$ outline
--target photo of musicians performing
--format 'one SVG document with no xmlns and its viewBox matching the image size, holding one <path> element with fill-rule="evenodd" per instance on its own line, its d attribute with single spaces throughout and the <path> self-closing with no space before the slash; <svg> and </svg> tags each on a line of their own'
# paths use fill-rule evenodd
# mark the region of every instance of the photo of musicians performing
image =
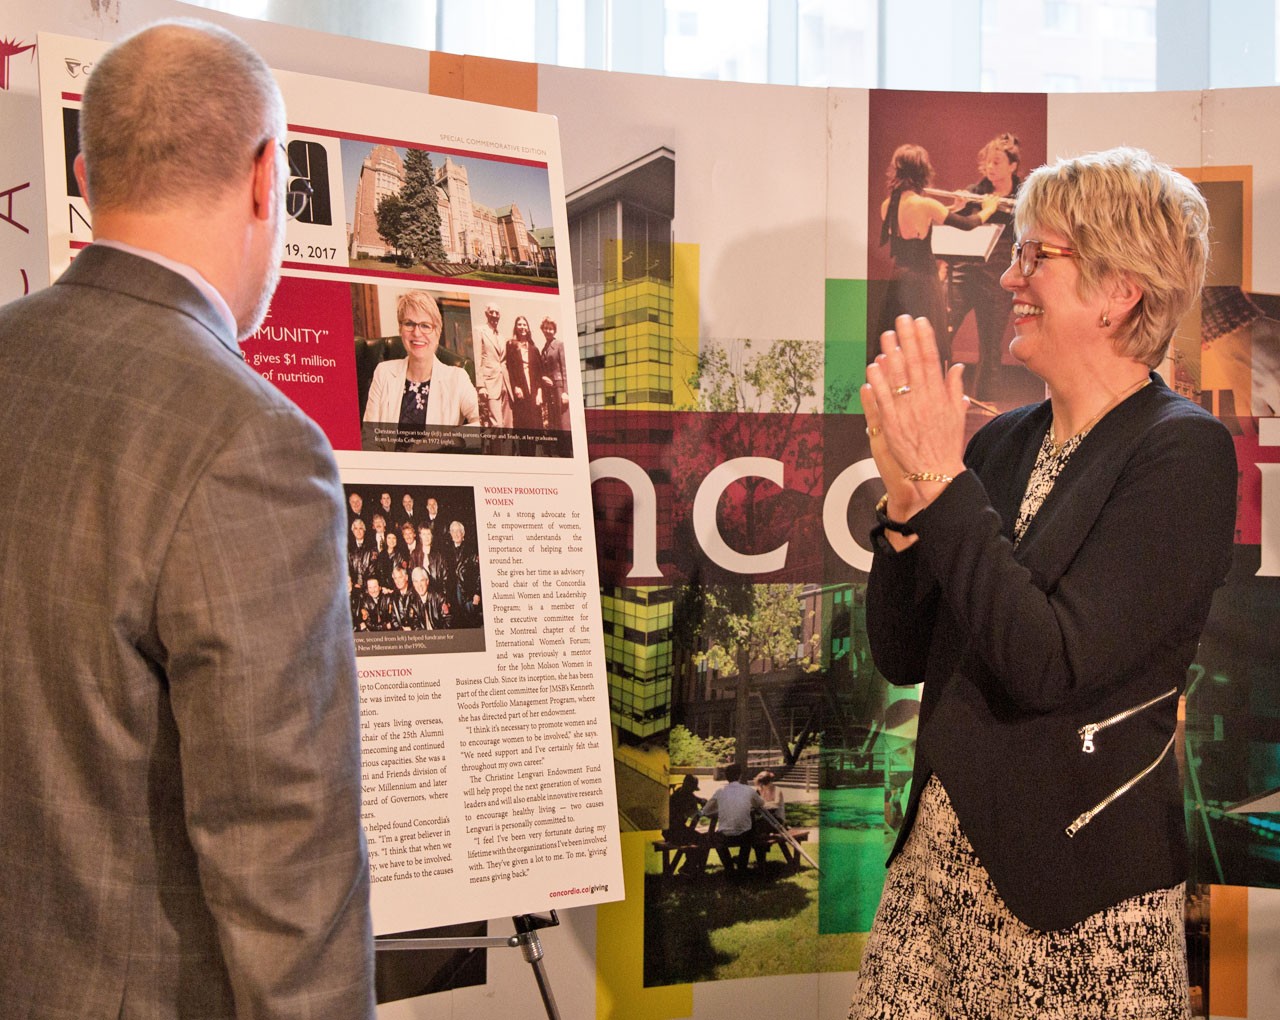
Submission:
<svg viewBox="0 0 1280 1020">
<path fill-rule="evenodd" d="M 975 428 L 995 413 L 1043 397 L 1043 386 L 1011 357 L 1007 349 L 1012 335 L 1009 295 L 1000 287 L 1000 278 L 1011 262 L 1013 242 L 1012 205 L 1025 174 L 1046 160 L 1044 95 L 901 92 L 880 90 L 870 97 L 868 248 L 868 357 L 879 351 L 878 337 L 903 313 L 946 325 L 937 331 L 938 348 L 946 363 L 964 363 L 965 391 L 972 401 Z"/>
</svg>

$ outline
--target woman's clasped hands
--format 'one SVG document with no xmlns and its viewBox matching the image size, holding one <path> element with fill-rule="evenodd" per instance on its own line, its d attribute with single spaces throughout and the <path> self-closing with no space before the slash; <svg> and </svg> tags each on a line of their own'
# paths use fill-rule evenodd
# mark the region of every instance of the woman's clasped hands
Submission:
<svg viewBox="0 0 1280 1020">
<path fill-rule="evenodd" d="M 963 364 L 954 364 L 944 371 L 929 320 L 901 315 L 895 321 L 896 330 L 881 334 L 881 352 L 867 368 L 867 381 L 861 391 L 872 455 L 888 492 L 887 516 L 894 521 L 905 521 L 930 504 L 954 477 L 964 471 L 965 418 L 969 402 L 963 391 Z"/>
</svg>

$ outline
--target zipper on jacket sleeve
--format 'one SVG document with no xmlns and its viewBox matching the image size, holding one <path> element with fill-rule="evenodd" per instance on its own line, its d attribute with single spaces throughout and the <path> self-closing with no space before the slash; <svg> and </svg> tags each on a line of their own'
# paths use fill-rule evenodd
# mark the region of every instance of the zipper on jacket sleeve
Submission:
<svg viewBox="0 0 1280 1020">
<path fill-rule="evenodd" d="M 1089 723 L 1079 728 L 1078 733 L 1082 741 L 1082 752 L 1090 754 L 1095 751 L 1094 738 L 1098 732 L 1125 720 L 1154 705 L 1178 693 L 1178 688 L 1174 687 L 1162 694 L 1130 708 L 1124 710 L 1100 722 Z"/>
<path fill-rule="evenodd" d="M 1098 814 L 1123 795 L 1155 769 L 1164 759 L 1174 744 L 1175 735 L 1171 735 L 1163 750 L 1157 758 L 1125 783 L 1113 791 L 1097 804 L 1077 817 L 1065 830 L 1068 837 L 1073 837 Z"/>
</svg>

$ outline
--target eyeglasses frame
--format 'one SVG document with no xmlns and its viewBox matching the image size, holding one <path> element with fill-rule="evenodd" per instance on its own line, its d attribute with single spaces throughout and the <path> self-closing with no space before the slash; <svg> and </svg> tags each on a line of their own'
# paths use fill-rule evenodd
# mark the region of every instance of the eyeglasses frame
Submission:
<svg viewBox="0 0 1280 1020">
<path fill-rule="evenodd" d="M 1027 239 L 1014 243 L 1011 265 L 1017 265 L 1020 273 L 1025 280 L 1031 278 L 1037 270 L 1041 259 L 1048 258 L 1078 258 L 1082 255 L 1077 249 L 1061 246 L 1034 239 Z M 1023 253 L 1026 248 L 1031 248 L 1032 253 L 1028 269 L 1028 259 L 1024 258 Z"/>
<path fill-rule="evenodd" d="M 424 335 L 439 334 L 442 330 L 442 323 L 426 322 L 419 322 L 411 320 L 403 320 L 399 322 L 399 328 L 403 331 L 408 333 L 417 332 Z"/>
</svg>

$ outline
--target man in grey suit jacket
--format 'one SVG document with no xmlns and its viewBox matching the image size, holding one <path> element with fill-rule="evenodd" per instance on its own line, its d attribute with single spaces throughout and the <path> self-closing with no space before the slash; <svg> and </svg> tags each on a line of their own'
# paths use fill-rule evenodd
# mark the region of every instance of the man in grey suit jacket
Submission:
<svg viewBox="0 0 1280 1020">
<path fill-rule="evenodd" d="M 357 688 L 343 557 L 345 516 L 334 458 L 319 428 L 243 363 L 236 341 L 257 329 L 274 289 L 283 231 L 286 170 L 283 103 L 270 73 L 257 55 L 221 29 L 187 23 L 151 27 L 114 48 L 95 65 L 84 96 L 76 174 L 92 214 L 95 240 L 53 286 L 0 309 L 0 559 L 0 1012 L 7 1016 L 101 1018 L 369 1018 L 374 1012 L 367 862 L 361 828 Z M 62 569 L 54 572 L 35 535 L 52 526 L 69 539 Z"/>
</svg>

